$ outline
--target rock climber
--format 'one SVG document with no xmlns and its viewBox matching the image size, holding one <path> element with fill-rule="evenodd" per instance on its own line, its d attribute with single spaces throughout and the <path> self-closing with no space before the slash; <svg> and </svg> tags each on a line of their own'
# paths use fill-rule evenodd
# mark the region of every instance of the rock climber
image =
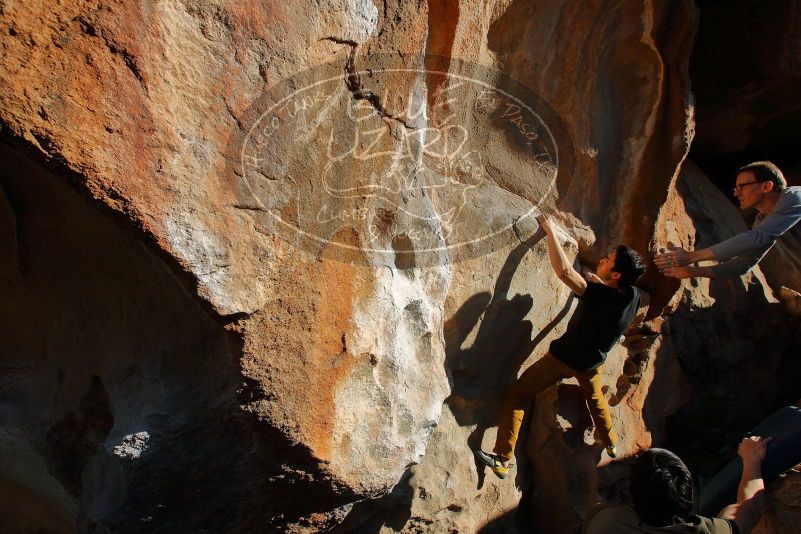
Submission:
<svg viewBox="0 0 801 534">
<path fill-rule="evenodd" d="M 679 279 L 695 277 L 722 279 L 745 274 L 761 260 L 779 237 L 796 225 L 801 218 L 801 187 L 789 187 L 780 169 L 771 162 L 761 161 L 748 164 L 738 170 L 733 192 L 743 210 L 754 208 L 758 211 L 753 228 L 707 248 L 691 251 L 675 248 L 655 256 L 654 262 L 664 275 Z M 701 267 L 690 264 L 714 259 L 720 263 L 714 266 Z"/>
<path fill-rule="evenodd" d="M 681 533 L 686 534 L 747 534 L 758 522 L 763 512 L 764 486 L 761 469 L 767 452 L 767 446 L 771 439 L 752 436 L 744 438 L 737 449 L 743 465 L 736 503 L 727 506 L 715 517 L 705 517 L 692 514 L 694 492 L 691 474 L 680 458 L 668 450 L 652 448 L 639 455 L 632 467 L 630 477 L 630 492 L 632 496 L 631 505 L 598 505 L 589 511 L 584 526 L 583 534 Z"/>
<path fill-rule="evenodd" d="M 639 291 L 632 285 L 645 273 L 645 264 L 639 253 L 624 245 L 620 245 L 599 261 L 596 273 L 583 277 L 573 266 L 560 245 L 555 224 L 548 216 L 542 215 L 536 218 L 546 237 L 551 265 L 558 276 L 580 299 L 563 335 L 551 343 L 548 353 L 534 363 L 508 388 L 501 407 L 496 443 L 492 453 L 476 450 L 475 454 L 479 461 L 490 467 L 497 476 L 504 479 L 509 470 L 524 413 L 538 393 L 562 379 L 573 377 L 577 379 L 602 442 L 610 457 L 615 457 L 617 440 L 608 405 L 601 389 L 600 377 L 605 357 L 632 322 L 640 303 Z"/>
</svg>

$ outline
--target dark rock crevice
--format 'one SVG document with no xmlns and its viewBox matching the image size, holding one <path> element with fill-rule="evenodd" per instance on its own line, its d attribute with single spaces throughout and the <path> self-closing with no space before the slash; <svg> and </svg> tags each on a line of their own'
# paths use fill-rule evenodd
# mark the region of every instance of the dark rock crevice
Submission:
<svg viewBox="0 0 801 534">
<path fill-rule="evenodd" d="M 8 200 L 2 219 L 2 236 L 17 237 L 2 249 L 23 250 L 23 269 L 19 269 L 16 255 L 3 254 L 0 279 L 6 297 L 0 303 L 0 425 L 6 430 L 0 434 L 0 494 L 28 495 L 17 507 L 0 507 L 0 524 L 21 529 L 40 528 L 58 532 L 56 517 L 64 520 L 63 530 L 98 528 L 122 532 L 164 529 L 181 531 L 278 528 L 287 521 L 344 504 L 353 499 L 302 446 L 291 444 L 280 432 L 240 407 L 249 399 L 270 394 L 244 381 L 240 367 L 242 341 L 233 323 L 243 317 L 220 317 L 186 285 L 174 259 L 167 263 L 147 242 L 149 237 L 120 214 L 81 195 L 69 182 L 81 182 L 54 161 L 44 162 L 20 140 L 5 138 L 0 146 L 4 166 L 0 173 L 0 186 Z M 49 465 L 50 474 L 38 476 L 36 465 Z"/>
<path fill-rule="evenodd" d="M 356 68 L 356 61 L 359 44 L 355 41 L 336 37 L 325 37 L 324 39 L 332 42 L 350 47 L 350 52 L 345 67 L 345 84 L 355 100 L 363 100 L 369 102 L 379 116 L 384 119 L 397 122 L 407 129 L 412 130 L 417 129 L 408 123 L 404 118 L 393 114 L 386 108 L 382 102 L 381 97 L 371 90 L 363 88 L 360 71 Z"/>
</svg>

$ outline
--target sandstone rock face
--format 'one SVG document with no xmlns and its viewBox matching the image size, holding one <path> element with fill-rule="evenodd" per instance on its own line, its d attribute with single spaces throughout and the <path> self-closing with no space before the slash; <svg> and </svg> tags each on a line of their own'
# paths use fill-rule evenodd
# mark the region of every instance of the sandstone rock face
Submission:
<svg viewBox="0 0 801 534">
<path fill-rule="evenodd" d="M 158 348 L 157 354 L 188 366 L 182 374 L 203 381 L 203 372 L 190 370 L 197 365 L 219 367 L 202 390 L 183 384 L 182 396 L 193 409 L 188 415 L 169 403 L 160 408 L 162 378 L 155 381 L 146 403 L 126 390 L 108 391 L 115 379 L 112 364 L 97 364 L 98 385 L 89 390 L 73 374 L 92 379 L 91 366 L 80 358 L 48 359 L 31 352 L 37 338 L 22 341 L 9 366 L 44 365 L 54 377 L 62 376 L 73 399 L 53 399 L 63 410 L 21 430 L 34 450 L 50 447 L 63 463 L 73 454 L 58 442 L 64 431 L 57 425 L 87 418 L 69 410 L 105 410 L 76 446 L 86 457 L 71 468 L 68 492 L 74 516 L 132 528 L 141 519 L 158 525 L 248 526 L 324 511 L 394 486 L 406 466 L 420 459 L 447 393 L 442 336 L 442 305 L 448 285 L 448 272 L 437 264 L 427 270 L 354 264 L 286 244 L 264 229 L 251 211 L 240 206 L 225 152 L 250 104 L 271 81 L 290 77 L 299 68 L 332 59 L 346 65 L 348 47 L 324 39 L 330 35 L 362 41 L 375 32 L 375 6 L 355 4 L 333 6 L 300 32 L 288 32 L 302 6 L 251 10 L 232 5 L 174 3 L 143 6 L 128 2 L 97 6 L 65 5 L 55 11 L 32 5 L 4 5 L 3 77 L 9 90 L 3 95 L 3 122 L 15 147 L 33 147 L 41 158 L 59 163 L 80 189 L 118 213 L 181 279 L 172 290 L 182 294 L 182 284 L 199 298 L 200 334 L 188 335 L 199 347 Z M 171 449 L 200 464 L 185 471 L 199 473 L 201 465 L 233 462 L 265 481 L 256 490 L 232 476 L 226 484 L 220 470 L 207 470 L 208 484 L 224 494 L 218 502 L 237 500 L 248 510 L 221 512 L 211 507 L 182 517 L 149 510 L 170 508 L 164 501 L 183 499 L 181 477 L 167 476 L 167 484 L 150 474 Z M 87 511 L 77 505 L 95 493 L 81 479 L 95 450 L 105 451 L 103 470 L 117 474 L 117 498 Z M 11 168 L 6 178 L 13 193 L 6 220 L 20 219 L 19 211 L 35 201 L 34 189 L 22 187 L 26 171 Z M 38 312 L 45 324 L 73 314 L 55 305 L 46 309 L 24 291 L 30 282 L 19 281 L 14 301 L 33 308 L 22 322 L 34 324 Z M 142 430 L 150 435 L 139 471 L 121 464 L 113 452 L 121 439 L 135 443 Z M 231 431 L 218 430 L 201 416 L 203 403 L 218 405 L 219 420 L 230 419 Z M 141 311 L 163 327 L 189 314 L 154 303 L 162 315 Z M 224 498 L 226 491 L 257 491 L 267 503 L 246 505 L 248 498 Z M 16 390 L 10 397 L 30 410 L 42 395 Z M 83 351 L 104 362 L 108 356 L 102 348 Z M 133 334 L 144 326 L 129 333 L 132 344 L 155 348 Z M 121 367 L 140 360 L 137 356 L 121 354 Z M 98 474 L 97 492 L 114 481 Z M 355 232 L 343 227 L 342 239 L 359 239 Z M 144 373 L 159 376 L 158 358 Z M 162 420 L 172 412 L 185 426 Z M 90 408 L 80 408 L 84 393 L 91 396 Z M 7 263 L 12 279 L 22 267 Z M 158 446 L 157 433 L 171 435 Z M 86 321 L 93 329 L 116 330 Z M 250 427 L 236 431 L 237 420 Z M 203 438 L 205 432 L 227 437 Z M 195 437 L 184 426 L 202 432 Z M 198 495 L 199 506 L 210 498 Z"/>
<path fill-rule="evenodd" d="M 11 1 L 0 6 L 2 160 L 8 164 L 0 171 L 0 279 L 10 298 L 0 303 L 0 494 L 0 522 L 22 531 L 322 531 L 554 531 L 556 522 L 574 527 L 595 498 L 624 496 L 625 463 L 602 464 L 585 409 L 570 382 L 540 396 L 511 481 L 499 481 L 475 463 L 470 449 L 492 447 L 495 414 L 506 386 L 562 332 L 575 300 L 553 274 L 534 217 L 538 210 L 556 214 L 570 256 L 591 264 L 620 241 L 646 252 L 669 243 L 688 245 L 722 237 L 735 221 L 701 179 L 674 186 L 692 136 L 692 105 L 687 71 L 696 17 L 693 2 L 477 2 L 381 3 L 357 0 L 255 4 L 179 1 L 41 5 Z M 720 289 L 668 282 L 651 273 L 645 284 L 652 294 L 650 316 L 673 310 L 672 319 L 653 318 L 629 331 L 626 342 L 612 353 L 604 375 L 625 454 L 702 428 L 693 425 L 701 399 L 679 409 L 700 386 L 682 374 L 676 354 L 692 354 L 705 379 L 742 337 L 734 330 L 754 308 L 774 321 L 745 337 L 754 344 L 783 317 L 759 275 Z M 742 404 L 775 387 L 769 376 L 791 350 L 784 338 L 761 360 L 748 365 L 761 382 Z M 724 367 L 726 388 L 743 386 L 737 369 L 751 349 L 745 346 Z M 692 344 L 700 337 L 719 349 L 713 353 Z M 740 423 L 723 417 L 726 433 Z"/>
<path fill-rule="evenodd" d="M 546 97 L 565 121 L 576 148 L 575 176 L 566 195 L 560 196 L 560 208 L 568 212 L 561 223 L 571 231 L 572 252 L 590 261 L 606 253 L 606 248 L 625 240 L 645 251 L 657 212 L 641 205 L 654 197 L 648 192 L 633 193 L 638 187 L 660 189 L 663 198 L 689 143 L 688 82 L 684 75 L 693 27 L 692 5 L 656 6 L 646 14 L 607 4 L 596 6 L 597 12 L 588 12 L 569 2 L 532 5 L 513 2 L 498 19 L 481 24 L 488 28 L 487 51 L 478 56 L 502 61 L 516 78 Z M 571 453 L 556 463 L 553 448 L 541 447 L 540 455 L 532 454 L 535 473 L 522 460 L 513 486 L 474 464 L 470 448 L 492 448 L 496 413 L 506 385 L 525 367 L 544 354 L 550 341 L 562 333 L 573 302 L 564 286 L 553 276 L 540 235 L 530 237 L 522 228 L 520 245 L 453 265 L 445 325 L 446 363 L 452 378 L 452 390 L 424 458 L 402 481 L 402 488 L 379 500 L 356 505 L 341 531 L 357 531 L 368 527 L 389 529 L 466 531 L 527 528 L 550 531 L 549 515 L 576 524 L 597 494 L 592 487 L 600 450 L 584 444 L 591 441 L 588 421 L 574 396 L 575 428 L 570 434 Z M 650 387 L 650 374 L 642 388 L 630 388 L 626 377 L 619 384 L 619 410 L 638 425 L 625 435 L 631 451 L 650 444 L 650 432 L 642 432 L 642 418 L 636 414 Z M 616 365 L 610 366 L 608 384 L 617 383 L 620 369 L 626 364 L 632 377 L 639 373 L 643 351 L 656 350 L 640 340 L 629 358 L 627 351 L 616 353 Z M 518 498 L 535 492 L 549 500 L 536 500 L 534 515 L 516 509 Z M 614 99 L 629 92 L 637 86 L 636 106 L 615 107 Z M 675 409 L 682 398 L 679 394 L 653 410 L 661 416 Z M 617 73 L 595 77 L 561 76 L 565 72 L 609 72 Z M 653 23 L 670 36 L 668 47 L 656 41 Z M 577 47 L 584 42 L 596 42 L 599 46 L 586 58 Z M 628 118 L 614 118 L 620 129 L 611 128 L 606 118 L 624 108 Z M 556 501 L 568 503 L 559 514 L 541 513 Z M 532 481 L 555 480 L 545 491 L 532 488 Z M 460 44 L 458 30 L 454 50 L 474 54 L 466 43 Z M 537 425 L 550 435 L 562 433 L 553 424 Z M 660 162 L 655 168 L 647 165 L 657 145 Z M 636 53 L 632 63 L 620 66 L 619 57 Z M 666 120 L 674 127 L 669 135 L 660 129 Z M 626 163 L 621 163 L 620 147 L 625 145 Z M 622 214 L 636 211 L 636 222 Z M 659 179 L 645 171 L 658 168 Z M 548 478 L 562 468 L 567 474 Z M 582 466 L 575 478 L 570 478 L 577 465 Z M 642 338 L 655 337 L 653 333 L 642 332 Z M 541 53 L 544 49 L 558 50 L 555 54 Z M 585 456 L 579 464 L 572 455 Z M 581 485 L 567 488 L 577 478 Z"/>
</svg>

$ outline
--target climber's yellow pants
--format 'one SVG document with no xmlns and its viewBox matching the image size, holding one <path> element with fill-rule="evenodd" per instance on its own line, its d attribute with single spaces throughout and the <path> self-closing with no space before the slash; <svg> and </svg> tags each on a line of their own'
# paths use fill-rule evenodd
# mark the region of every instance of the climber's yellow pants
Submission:
<svg viewBox="0 0 801 534">
<path fill-rule="evenodd" d="M 616 444 L 618 439 L 613 427 L 609 407 L 601 390 L 600 377 L 602 367 L 587 371 L 577 371 L 561 361 L 549 352 L 526 370 L 508 389 L 501 407 L 498 431 L 494 453 L 508 459 L 512 457 L 525 411 L 540 392 L 562 379 L 575 377 L 586 399 L 592 418 L 599 433 L 604 446 Z"/>
</svg>

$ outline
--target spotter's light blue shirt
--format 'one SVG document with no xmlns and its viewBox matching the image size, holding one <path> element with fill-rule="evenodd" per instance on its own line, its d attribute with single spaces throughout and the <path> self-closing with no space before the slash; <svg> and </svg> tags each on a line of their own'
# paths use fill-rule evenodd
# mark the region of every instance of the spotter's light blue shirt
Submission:
<svg viewBox="0 0 801 534">
<path fill-rule="evenodd" d="M 717 278 L 721 279 L 744 274 L 754 267 L 765 255 L 775 243 L 777 239 L 797 224 L 801 218 L 801 187 L 795 186 L 784 189 L 772 212 L 765 216 L 758 214 L 751 230 L 739 234 L 717 244 L 709 247 L 715 257 L 720 263 L 716 266 L 711 267 Z"/>
</svg>

